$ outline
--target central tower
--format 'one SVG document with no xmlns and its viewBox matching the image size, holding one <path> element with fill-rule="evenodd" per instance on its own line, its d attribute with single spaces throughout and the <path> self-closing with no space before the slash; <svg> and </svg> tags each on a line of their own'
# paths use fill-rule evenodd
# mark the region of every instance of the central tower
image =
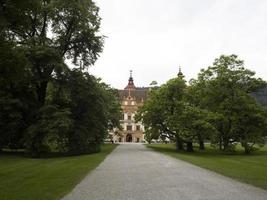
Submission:
<svg viewBox="0 0 267 200">
<path fill-rule="evenodd" d="M 119 90 L 119 99 L 121 104 L 122 112 L 123 112 L 122 117 L 120 121 L 123 129 L 121 130 L 117 130 L 114 135 L 113 140 L 116 142 L 144 142 L 144 127 L 141 123 L 136 121 L 135 119 L 135 115 L 138 109 L 144 102 L 147 98 L 149 88 L 147 87 L 136 87 L 134 83 L 133 75 L 132 74 L 132 70 L 130 70 L 130 75 L 128 80 L 128 84 L 126 86 L 123 90 Z"/>
</svg>

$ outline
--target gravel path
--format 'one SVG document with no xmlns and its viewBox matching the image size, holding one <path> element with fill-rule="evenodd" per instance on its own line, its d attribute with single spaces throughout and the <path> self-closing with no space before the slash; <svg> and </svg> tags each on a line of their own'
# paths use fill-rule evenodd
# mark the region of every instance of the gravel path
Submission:
<svg viewBox="0 0 267 200">
<path fill-rule="evenodd" d="M 267 200 L 267 191 L 245 184 L 236 181 L 190 164 L 164 155 L 153 151 L 140 144 L 121 144 L 91 173 L 84 178 L 82 182 L 77 185 L 70 193 L 63 198 L 63 200 L 152 200 Z"/>
</svg>

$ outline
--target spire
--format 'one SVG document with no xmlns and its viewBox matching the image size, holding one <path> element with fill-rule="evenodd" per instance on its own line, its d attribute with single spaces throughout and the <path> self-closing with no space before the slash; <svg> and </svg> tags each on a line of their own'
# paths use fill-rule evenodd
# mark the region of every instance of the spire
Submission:
<svg viewBox="0 0 267 200">
<path fill-rule="evenodd" d="M 177 75 L 179 78 L 184 78 L 184 76 L 181 70 L 181 66 L 179 66 L 179 71 Z"/>
<path fill-rule="evenodd" d="M 129 81 L 133 82 L 132 71 L 131 69 L 130 71 L 130 76 L 128 81 L 131 82 Z"/>
<path fill-rule="evenodd" d="M 130 76 L 128 80 L 128 85 L 124 88 L 127 89 L 135 89 L 134 81 L 132 76 L 132 72 L 134 71 L 130 70 Z"/>
</svg>

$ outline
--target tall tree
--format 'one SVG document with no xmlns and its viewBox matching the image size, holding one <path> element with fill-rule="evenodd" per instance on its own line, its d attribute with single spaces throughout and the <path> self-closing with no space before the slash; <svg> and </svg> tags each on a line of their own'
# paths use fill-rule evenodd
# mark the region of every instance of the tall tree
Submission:
<svg viewBox="0 0 267 200">
<path fill-rule="evenodd" d="M 22 48 L 32 67 L 31 71 L 34 77 L 34 85 L 39 105 L 39 107 L 43 106 L 45 102 L 47 85 L 51 78 L 52 74 L 56 72 L 58 68 L 63 67 L 63 62 L 66 58 L 71 59 L 75 66 L 82 62 L 84 67 L 92 65 L 96 60 L 99 54 L 102 50 L 103 42 L 103 37 L 99 34 L 100 18 L 98 15 L 99 8 L 90 0 L 74 1 L 76 0 L 38 0 L 34 1 L 30 0 L 23 1 L 15 0 L 2 0 L 0 6 L 2 26 L 3 32 L 1 32 L 5 40 L 14 44 L 14 48 Z"/>
<path fill-rule="evenodd" d="M 255 78 L 255 73 L 249 70 L 244 67 L 244 62 L 235 55 L 225 56 L 223 55 L 216 59 L 212 66 L 205 70 L 202 70 L 198 76 L 198 79 L 191 82 L 197 92 L 197 98 L 195 98 L 196 103 L 201 107 L 207 109 L 212 112 L 217 114 L 218 117 L 214 124 L 217 126 L 218 134 L 217 138 L 214 142 L 218 144 L 222 150 L 229 150 L 234 142 L 240 141 L 240 138 L 236 137 L 236 132 L 240 133 L 243 131 L 237 129 L 237 127 L 246 127 L 250 124 L 241 123 L 241 119 L 245 116 L 242 113 L 249 110 L 253 115 L 253 109 L 256 113 L 260 113 L 256 110 L 261 110 L 260 105 L 257 104 L 255 99 L 251 97 L 250 93 L 264 86 L 265 82 L 258 78 Z M 248 107 L 253 104 L 253 108 L 247 109 L 243 109 Z M 240 124 L 236 124 L 238 121 Z"/>
<path fill-rule="evenodd" d="M 179 78 L 175 78 L 170 80 L 165 84 L 158 88 L 151 90 L 148 100 L 145 103 L 139 110 L 136 117 L 137 120 L 142 121 L 147 128 L 148 131 L 147 134 L 151 135 L 151 131 L 160 133 L 161 136 L 169 138 L 171 140 L 175 140 L 177 145 L 177 150 L 183 149 L 183 141 L 181 137 L 180 129 L 173 126 L 172 116 L 173 117 L 175 113 L 181 113 L 182 107 L 182 101 L 185 91 L 186 86 L 184 80 Z"/>
<path fill-rule="evenodd" d="M 7 146 L 10 148 L 18 148 L 22 146 L 22 138 L 25 128 L 29 122 L 28 117 L 27 117 L 30 112 L 30 108 L 34 109 L 36 103 L 34 99 L 33 91 L 31 87 L 31 74 L 29 70 L 30 68 L 27 59 L 21 49 L 15 49 L 13 44 L 4 40 L 4 38 L 0 36 L 0 53 L 1 57 L 0 62 L 0 126 L 0 150 L 2 146 Z"/>
<path fill-rule="evenodd" d="M 88 152 L 97 150 L 108 128 L 118 125 L 117 116 L 119 112 L 118 106 L 113 90 L 86 73 L 82 73 L 82 70 L 94 64 L 103 48 L 103 37 L 99 32 L 100 24 L 99 9 L 92 0 L 38 0 L 34 1 L 30 0 L 23 1 L 17 0 L 0 0 L 0 52 L 1 57 L 0 64 L 1 70 L 0 115 L 1 119 L 0 128 L 0 150 L 3 145 L 10 144 L 10 141 L 22 141 L 22 135 L 29 151 L 38 153 L 47 150 L 55 141 L 65 151 Z M 67 59 L 80 68 L 78 71 L 71 71 L 65 63 Z M 71 146 L 71 141 L 75 141 L 76 137 L 76 146 Z M 94 141 L 94 145 L 87 146 Z M 81 149 L 77 148 L 80 144 Z"/>
<path fill-rule="evenodd" d="M 158 134 L 162 137 L 167 137 L 171 140 L 175 140 L 177 150 L 184 150 L 184 142 L 186 145 L 186 151 L 193 151 L 193 141 L 197 139 L 200 141 L 201 146 L 202 150 L 204 147 L 204 143 L 205 135 L 209 130 L 213 130 L 213 126 L 209 122 L 207 116 L 209 112 L 201 109 L 192 104 L 187 101 L 188 89 L 182 77 L 178 77 L 170 80 L 165 84 L 158 88 L 153 89 L 150 93 L 149 98 L 145 103 L 143 107 L 138 111 L 137 119 L 141 120 L 145 124 L 146 128 L 146 134 L 148 138 L 152 136 L 157 136 Z"/>
<path fill-rule="evenodd" d="M 107 134 L 109 130 L 119 126 L 119 120 L 121 115 L 119 102 L 116 98 L 116 91 L 93 76 L 83 72 L 78 69 L 68 70 L 62 75 L 57 77 L 49 84 L 48 97 L 46 106 L 43 106 L 35 123 L 30 126 L 27 135 L 27 146 L 29 151 L 34 153 L 33 156 L 37 156 L 44 151 L 51 149 L 51 146 L 59 151 L 72 154 L 89 153 L 100 151 L 100 146 Z"/>
</svg>

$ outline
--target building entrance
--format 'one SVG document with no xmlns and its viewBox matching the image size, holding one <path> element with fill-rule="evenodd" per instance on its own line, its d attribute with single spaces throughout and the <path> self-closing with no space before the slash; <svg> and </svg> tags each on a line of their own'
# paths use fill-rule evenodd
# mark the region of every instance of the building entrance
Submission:
<svg viewBox="0 0 267 200">
<path fill-rule="evenodd" d="M 126 142 L 132 142 L 132 135 L 131 134 L 127 134 L 126 137 Z"/>
</svg>

